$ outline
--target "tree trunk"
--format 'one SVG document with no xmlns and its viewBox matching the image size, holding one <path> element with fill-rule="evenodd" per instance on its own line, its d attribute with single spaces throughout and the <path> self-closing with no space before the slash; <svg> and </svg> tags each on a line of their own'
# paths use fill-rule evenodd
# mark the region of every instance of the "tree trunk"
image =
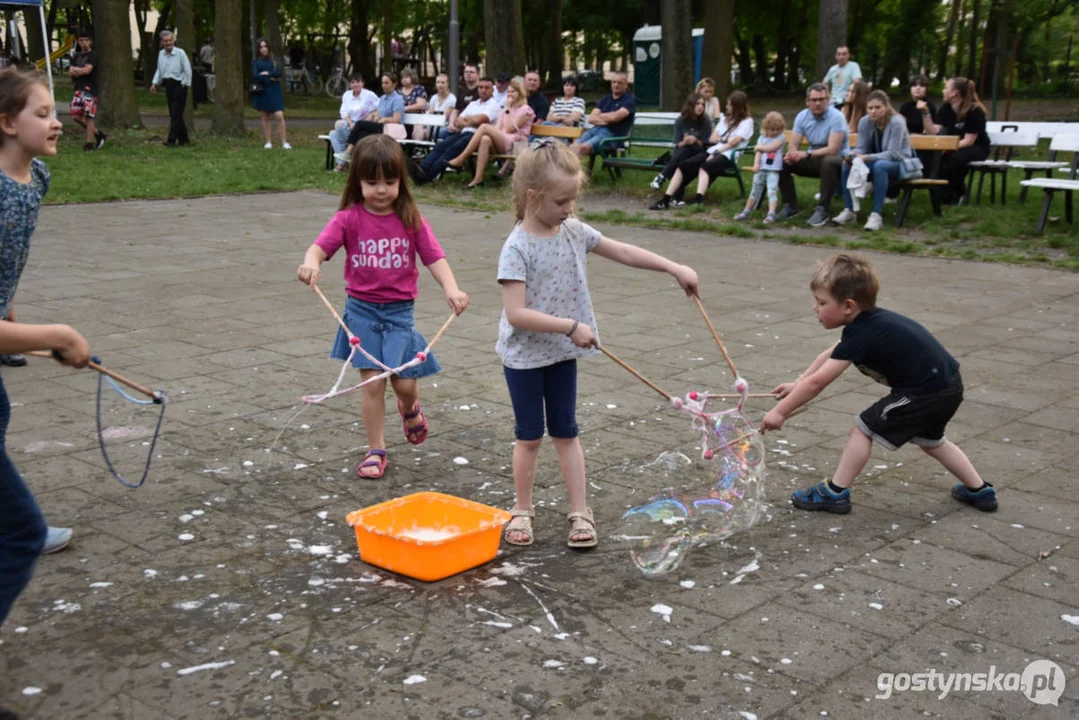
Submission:
<svg viewBox="0 0 1079 720">
<path fill-rule="evenodd" d="M 735 0 L 712 0 L 706 4 L 704 27 L 704 44 L 702 62 L 702 75 L 712 77 L 716 83 L 716 97 L 720 98 L 721 106 L 731 89 L 731 69 L 734 41 L 734 18 Z"/>
<path fill-rule="evenodd" d="M 782 0 L 779 28 L 777 42 L 777 49 L 774 70 L 774 86 L 780 89 L 787 89 L 789 85 L 786 72 L 790 41 L 790 32 L 789 28 L 792 8 L 792 0 Z"/>
<path fill-rule="evenodd" d="M 563 69 L 562 35 L 563 15 L 563 0 L 548 0 L 548 7 L 549 23 L 546 52 L 546 77 L 548 86 L 561 86 L 561 77 Z"/>
<path fill-rule="evenodd" d="M 979 15 L 981 0 L 973 0 L 973 9 L 971 22 L 969 30 L 969 35 L 968 58 L 965 76 L 970 79 L 976 78 L 977 68 L 978 34 L 979 20 Z"/>
<path fill-rule="evenodd" d="M 48 55 L 43 44 L 41 19 L 40 19 L 38 7 L 30 6 L 23 6 L 23 15 L 27 36 L 27 60 L 31 63 Z"/>
<path fill-rule="evenodd" d="M 753 35 L 753 47 L 756 63 L 756 73 L 760 82 L 765 85 L 769 84 L 769 75 L 766 46 L 763 34 L 757 33 Z"/>
<path fill-rule="evenodd" d="M 993 89 L 999 94 L 1003 89 L 1004 70 L 1009 67 L 1008 62 L 1008 57 L 1003 54 L 1008 46 L 1007 39 L 1007 34 L 1011 11 L 1011 0 L 1001 0 L 998 10 L 995 45 L 995 54 L 991 60 L 992 68 L 992 83 L 991 90 L 987 94 L 991 96 Z M 993 114 L 992 120 L 996 120 L 995 103 L 991 110 Z"/>
<path fill-rule="evenodd" d="M 847 44 L 847 24 L 848 0 L 819 0 L 819 18 L 816 69 L 816 80 L 823 78 L 834 61 L 834 57 L 836 48 Z"/>
<path fill-rule="evenodd" d="M 752 60 L 749 46 L 741 34 L 735 31 L 734 36 L 737 48 L 737 58 L 741 74 L 741 81 L 743 85 L 750 85 L 754 83 L 755 79 L 755 75 L 752 65 Z M 717 84 L 720 78 L 716 78 Z"/>
<path fill-rule="evenodd" d="M 942 81 L 946 80 L 948 76 L 947 72 L 948 58 L 950 54 L 952 45 L 955 40 L 960 16 L 962 12 L 962 4 L 963 0 L 951 0 L 951 6 L 948 23 L 944 40 L 940 50 L 937 72 L 936 74 L 938 81 Z"/>
<path fill-rule="evenodd" d="M 244 106 L 244 61 L 242 49 L 243 41 L 243 0 L 216 0 L 214 21 L 215 31 L 215 59 L 216 81 L 214 111 L 212 127 L 214 132 L 222 134 L 242 134 L 244 130 L 243 110 Z"/>
<path fill-rule="evenodd" d="M 521 0 L 484 0 L 483 7 L 484 30 L 486 50 L 485 74 L 493 77 L 497 72 L 506 72 L 512 75 L 523 73 L 525 68 L 524 32 Z"/>
<path fill-rule="evenodd" d="M 98 50 L 101 63 L 99 77 L 102 100 L 97 117 L 98 124 L 105 127 L 142 127 L 134 90 L 132 53 L 128 4 L 127 0 L 92 0 L 95 32 L 95 46 Z"/>
<path fill-rule="evenodd" d="M 383 10 L 382 21 L 380 30 L 381 34 L 382 57 L 381 68 L 381 72 L 389 72 L 393 71 L 392 44 L 393 39 L 392 34 L 394 11 L 394 2 L 387 0 L 383 1 Z"/>
<path fill-rule="evenodd" d="M 359 71 L 363 76 L 366 83 L 373 83 L 375 72 L 368 29 L 368 0 L 352 0 L 348 45 L 348 51 L 352 64 L 354 72 Z"/>
<path fill-rule="evenodd" d="M 194 14 L 193 10 L 194 0 L 176 0 L 176 34 L 180 42 L 180 46 L 187 54 L 193 69 L 196 65 L 195 58 L 197 58 L 198 50 L 194 26 Z M 184 116 L 185 124 L 190 131 L 194 131 L 193 112 L 193 105 L 194 93 L 193 88 L 188 92 Z"/>
<path fill-rule="evenodd" d="M 661 77 L 661 99 L 662 109 L 666 111 L 675 111 L 680 110 L 686 98 L 693 90 L 692 16 L 690 0 L 661 0 L 661 24 L 662 28 L 661 51 L 662 68 Z"/>
</svg>

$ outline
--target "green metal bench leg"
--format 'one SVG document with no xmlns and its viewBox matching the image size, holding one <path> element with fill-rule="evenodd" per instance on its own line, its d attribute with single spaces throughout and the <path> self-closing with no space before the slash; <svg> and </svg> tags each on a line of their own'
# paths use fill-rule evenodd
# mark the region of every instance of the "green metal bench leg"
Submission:
<svg viewBox="0 0 1079 720">
<path fill-rule="evenodd" d="M 913 191 L 913 187 L 904 187 L 902 193 L 897 210 L 896 227 L 899 228 L 903 225 Z"/>
<path fill-rule="evenodd" d="M 1053 189 L 1045 189 L 1045 197 L 1042 212 L 1037 225 L 1036 234 L 1043 234 L 1047 221 L 1052 201 L 1053 193 Z"/>
<path fill-rule="evenodd" d="M 333 168 L 333 154 L 331 141 L 327 140 L 326 143 L 326 150 L 325 169 L 330 172 Z"/>
<path fill-rule="evenodd" d="M 1073 191 L 1070 190 L 1066 190 L 1066 220 L 1069 224 L 1073 224 Z"/>
<path fill-rule="evenodd" d="M 1021 190 L 1019 196 L 1019 203 L 1024 204 L 1026 199 L 1029 188 L 1021 185 Z M 1035 171 L 1028 169 L 1024 171 L 1025 176 L 1024 180 L 1029 180 L 1032 178 Z"/>
<path fill-rule="evenodd" d="M 747 196 L 745 188 L 744 181 L 742 177 L 742 173 L 739 167 L 736 167 L 735 169 L 737 173 L 735 176 L 737 180 L 739 186 L 741 199 L 745 200 Z"/>
</svg>

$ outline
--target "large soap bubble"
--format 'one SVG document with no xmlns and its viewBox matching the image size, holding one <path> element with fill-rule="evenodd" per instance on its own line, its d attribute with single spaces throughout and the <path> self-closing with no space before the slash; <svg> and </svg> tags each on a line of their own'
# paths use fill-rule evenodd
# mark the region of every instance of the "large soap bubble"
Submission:
<svg viewBox="0 0 1079 720">
<path fill-rule="evenodd" d="M 623 516 L 618 536 L 629 544 L 631 556 L 636 566 L 646 575 L 652 577 L 664 575 L 678 568 L 693 547 L 715 543 L 755 525 L 764 514 L 765 504 L 764 486 L 765 453 L 762 439 L 742 410 L 748 391 L 742 383 L 742 395 L 737 407 L 717 412 L 708 412 L 706 407 L 711 396 L 694 392 L 672 401 L 675 406 L 693 416 L 692 425 L 702 436 L 702 460 L 710 464 L 708 479 L 681 491 L 669 488 L 651 497 L 644 503 L 629 509 Z M 664 452 L 653 465 L 659 463 L 672 455 Z"/>
</svg>

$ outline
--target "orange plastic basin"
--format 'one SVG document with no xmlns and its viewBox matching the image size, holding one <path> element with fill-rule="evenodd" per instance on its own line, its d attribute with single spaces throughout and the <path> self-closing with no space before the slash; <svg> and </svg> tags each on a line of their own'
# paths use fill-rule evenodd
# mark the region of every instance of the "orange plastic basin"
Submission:
<svg viewBox="0 0 1079 720">
<path fill-rule="evenodd" d="M 440 580 L 488 562 L 497 555 L 503 525 L 512 517 L 506 511 L 464 499 L 435 492 L 421 492 L 388 501 L 348 514 L 346 520 L 355 530 L 360 556 L 364 562 L 397 573 L 428 582 Z"/>
</svg>

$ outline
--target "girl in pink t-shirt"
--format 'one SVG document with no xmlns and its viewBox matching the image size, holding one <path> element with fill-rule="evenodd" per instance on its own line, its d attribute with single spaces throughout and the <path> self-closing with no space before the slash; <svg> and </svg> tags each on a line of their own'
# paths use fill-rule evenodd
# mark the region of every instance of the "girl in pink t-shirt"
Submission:
<svg viewBox="0 0 1079 720">
<path fill-rule="evenodd" d="M 490 154 L 512 154 L 515 142 L 527 142 L 530 136 L 530 129 L 535 120 L 535 113 L 527 103 L 527 95 L 520 81 L 515 79 L 509 83 L 504 109 L 493 124 L 479 126 L 465 149 L 456 157 L 449 161 L 447 168 L 448 172 L 460 172 L 468 158 L 475 153 L 477 154 L 475 176 L 465 188 L 473 189 L 482 185 L 485 170 Z"/>
<path fill-rule="evenodd" d="M 303 264 L 298 268 L 298 279 L 309 285 L 317 285 L 321 275 L 320 265 L 344 247 L 347 300 L 343 319 L 366 351 L 389 367 L 401 366 L 427 347 L 426 341 L 413 325 L 413 305 L 417 294 L 418 258 L 444 290 L 447 303 L 458 315 L 468 307 L 468 296 L 460 290 L 439 243 L 419 211 L 404 180 L 407 170 L 404 156 L 398 143 L 386 135 L 373 135 L 358 142 L 342 196 L 340 208 L 305 255 Z M 424 362 L 390 377 L 407 441 L 417 446 L 427 438 L 428 424 L 419 404 L 417 378 L 435 374 L 442 369 L 431 352 Z M 386 384 L 384 380 L 363 386 L 362 412 L 369 448 L 357 471 L 361 478 L 382 478 L 387 462 L 384 426 Z M 349 337 L 340 327 L 330 356 L 344 360 L 350 355 Z M 360 354 L 352 359 L 364 380 L 383 371 Z"/>
</svg>

